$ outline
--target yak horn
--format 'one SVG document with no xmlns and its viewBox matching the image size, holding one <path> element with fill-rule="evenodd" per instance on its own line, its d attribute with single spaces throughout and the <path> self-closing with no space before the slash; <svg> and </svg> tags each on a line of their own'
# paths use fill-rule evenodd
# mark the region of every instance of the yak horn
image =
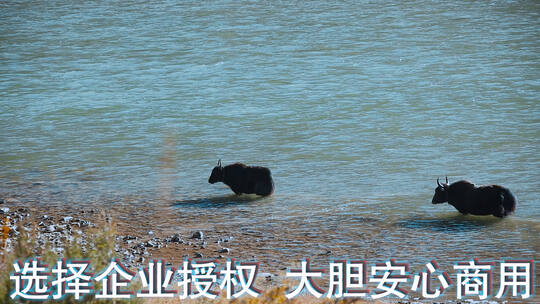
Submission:
<svg viewBox="0 0 540 304">
<path fill-rule="evenodd" d="M 442 187 L 439 182 L 439 178 L 437 178 L 437 185 L 440 187 Z"/>
<path fill-rule="evenodd" d="M 446 184 L 447 186 L 449 182 L 448 181 L 448 177 L 446 175 Z"/>
<path fill-rule="evenodd" d="M 221 167 L 221 159 L 219 159 L 218 162 L 218 167 Z"/>
</svg>

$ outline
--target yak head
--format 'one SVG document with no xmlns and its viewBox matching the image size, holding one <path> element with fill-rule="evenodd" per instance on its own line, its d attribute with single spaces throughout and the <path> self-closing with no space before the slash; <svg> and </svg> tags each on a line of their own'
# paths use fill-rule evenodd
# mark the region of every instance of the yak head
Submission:
<svg viewBox="0 0 540 304">
<path fill-rule="evenodd" d="M 221 164 L 221 160 L 218 160 L 218 162 L 217 166 L 213 168 L 211 175 L 209 178 L 208 182 L 212 184 L 223 181 L 223 168 Z"/>
<path fill-rule="evenodd" d="M 446 176 L 446 183 L 441 184 L 439 183 L 439 179 L 437 179 L 437 186 L 435 190 L 435 193 L 432 200 L 432 204 L 438 204 L 443 203 L 448 201 L 448 192 L 449 188 L 448 179 Z"/>
</svg>

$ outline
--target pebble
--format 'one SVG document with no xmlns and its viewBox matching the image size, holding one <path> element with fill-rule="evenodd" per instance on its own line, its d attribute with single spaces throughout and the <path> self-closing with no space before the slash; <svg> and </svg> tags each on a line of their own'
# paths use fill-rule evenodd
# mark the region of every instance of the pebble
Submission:
<svg viewBox="0 0 540 304">
<path fill-rule="evenodd" d="M 171 235 L 170 242 L 180 243 L 183 243 L 184 242 L 179 233 L 177 233 L 172 236 Z"/>
<path fill-rule="evenodd" d="M 202 258 L 203 256 L 203 254 L 198 252 L 196 252 L 194 256 L 194 258 Z"/>
<path fill-rule="evenodd" d="M 195 232 L 194 232 L 191 238 L 194 239 L 199 239 L 203 240 L 204 239 L 204 235 L 202 231 L 197 231 Z"/>
<path fill-rule="evenodd" d="M 223 253 L 230 254 L 230 249 L 228 248 L 222 248 L 217 252 L 219 253 Z"/>
<path fill-rule="evenodd" d="M 90 222 L 89 222 L 85 220 L 81 220 L 76 223 L 79 227 L 83 227 L 94 226 L 96 225 L 90 225 Z"/>
<path fill-rule="evenodd" d="M 135 236 L 127 235 L 122 238 L 125 241 L 137 240 L 138 238 Z"/>
<path fill-rule="evenodd" d="M 271 279 L 275 276 L 273 274 L 269 273 L 268 273 L 262 272 L 264 273 L 259 273 L 258 276 L 264 278 L 266 278 L 268 280 L 273 280 Z"/>
</svg>

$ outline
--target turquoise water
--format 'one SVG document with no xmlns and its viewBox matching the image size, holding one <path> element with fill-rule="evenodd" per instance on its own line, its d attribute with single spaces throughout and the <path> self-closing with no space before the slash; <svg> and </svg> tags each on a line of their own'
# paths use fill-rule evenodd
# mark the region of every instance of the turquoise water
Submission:
<svg viewBox="0 0 540 304">
<path fill-rule="evenodd" d="M 538 258 L 540 227 L 540 162 L 539 45 L 540 9 L 539 1 L 409 1 L 399 4 L 371 1 L 331 3 L 324 1 L 294 2 L 263 1 L 173 2 L 148 3 L 144 1 L 19 3 L 9 1 L 0 3 L 0 194 L 21 196 L 45 204 L 92 204 L 103 207 L 109 204 L 148 204 L 157 210 L 169 210 L 161 225 L 171 228 L 189 223 L 229 229 L 256 226 L 272 251 L 302 257 L 322 246 L 335 249 L 336 255 L 403 258 L 486 257 Z M 516 215 L 502 221 L 461 216 L 449 205 L 430 205 L 437 178 L 448 175 L 451 182 L 464 178 L 478 184 L 498 183 L 511 189 L 519 199 Z M 224 185 L 211 185 L 206 182 L 219 157 L 226 164 L 238 161 L 271 168 L 276 186 L 274 197 L 258 200 L 234 198 Z"/>
</svg>

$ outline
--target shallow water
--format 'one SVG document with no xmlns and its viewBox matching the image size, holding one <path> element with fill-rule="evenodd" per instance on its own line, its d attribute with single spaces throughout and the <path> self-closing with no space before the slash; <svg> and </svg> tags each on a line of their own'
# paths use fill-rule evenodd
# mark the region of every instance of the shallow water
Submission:
<svg viewBox="0 0 540 304">
<path fill-rule="evenodd" d="M 290 3 L 250 1 L 238 2 L 160 2 L 124 1 L 105 4 L 64 2 L 22 3 L 8 1 L 0 3 L 0 195 L 22 197 L 44 204 L 62 204 L 151 206 L 160 216 L 155 226 L 172 230 L 188 227 L 242 231 L 261 241 L 261 254 L 285 262 L 331 250 L 333 256 L 374 259 L 397 258 L 424 263 L 433 258 L 455 261 L 476 257 L 499 260 L 506 257 L 538 259 L 540 228 L 540 156 L 539 54 L 540 2 L 532 1 L 453 2 L 411 1 L 394 5 L 369 1 L 332 4 L 321 1 Z M 501 221 L 491 217 L 463 217 L 448 205 L 430 205 L 437 178 L 447 176 L 453 181 L 466 178 L 478 184 L 497 183 L 510 188 L 519 199 L 516 215 Z M 233 197 L 223 184 L 208 185 L 207 178 L 219 158 L 226 164 L 238 161 L 270 167 L 276 184 L 275 196 L 261 199 Z"/>
</svg>

